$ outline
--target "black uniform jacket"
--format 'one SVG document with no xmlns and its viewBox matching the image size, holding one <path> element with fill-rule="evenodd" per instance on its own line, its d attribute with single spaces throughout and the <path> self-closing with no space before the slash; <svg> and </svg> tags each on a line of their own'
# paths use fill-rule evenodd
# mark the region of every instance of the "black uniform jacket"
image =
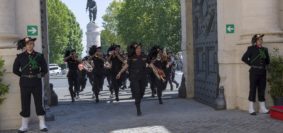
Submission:
<svg viewBox="0 0 283 133">
<path fill-rule="evenodd" d="M 102 76 L 106 73 L 103 72 L 105 72 L 104 65 L 104 61 L 96 57 L 94 57 L 93 60 L 94 66 L 93 73 L 96 75 Z"/>
<path fill-rule="evenodd" d="M 253 46 L 249 46 L 247 50 L 242 57 L 242 61 L 251 66 L 250 72 L 256 72 L 265 71 L 266 65 L 268 65 L 270 63 L 269 52 L 268 54 L 268 49 L 264 47 L 259 47 L 255 45 Z"/>
<path fill-rule="evenodd" d="M 77 60 L 70 58 L 67 60 L 66 61 L 68 65 L 69 70 L 67 76 L 69 78 L 77 78 L 79 74 L 78 73 L 78 69 L 79 71 L 78 66 L 80 62 Z"/>
<path fill-rule="evenodd" d="M 119 57 L 111 57 L 110 61 L 112 62 L 112 66 L 110 72 L 112 76 L 116 77 L 116 76 L 122 68 L 123 62 L 119 59 L 117 58 Z"/>
<path fill-rule="evenodd" d="M 147 59 L 146 55 L 142 55 L 140 56 L 136 56 L 128 58 L 128 62 L 129 68 L 128 67 L 129 72 L 129 76 L 130 80 L 137 79 L 145 79 L 146 81 L 147 71 L 146 67 Z"/>
<path fill-rule="evenodd" d="M 25 51 L 24 53 L 18 54 L 13 65 L 13 73 L 14 73 L 20 77 L 21 77 L 20 81 L 20 85 L 23 86 L 37 85 L 41 85 L 41 79 L 40 76 L 42 77 L 43 76 L 48 72 L 47 67 L 46 61 L 44 58 L 43 54 L 34 51 L 31 53 L 29 53 Z M 30 79 L 29 77 L 30 75 Z M 40 83 L 38 83 L 39 81 Z M 36 76 L 38 77 L 35 77 Z"/>
</svg>

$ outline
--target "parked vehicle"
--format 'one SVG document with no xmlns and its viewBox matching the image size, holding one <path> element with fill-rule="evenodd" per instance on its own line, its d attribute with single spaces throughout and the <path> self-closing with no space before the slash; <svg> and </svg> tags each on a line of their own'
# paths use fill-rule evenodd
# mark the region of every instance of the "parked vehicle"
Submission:
<svg viewBox="0 0 283 133">
<path fill-rule="evenodd" d="M 49 67 L 59 67 L 59 65 L 57 64 L 49 64 Z"/>
<path fill-rule="evenodd" d="M 52 75 L 58 75 L 62 73 L 62 71 L 60 67 L 58 66 L 49 66 L 49 74 Z"/>
</svg>

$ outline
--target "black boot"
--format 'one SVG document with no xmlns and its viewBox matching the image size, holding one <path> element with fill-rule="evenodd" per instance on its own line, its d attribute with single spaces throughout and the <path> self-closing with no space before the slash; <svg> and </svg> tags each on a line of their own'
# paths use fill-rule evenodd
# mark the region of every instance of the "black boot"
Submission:
<svg viewBox="0 0 283 133">
<path fill-rule="evenodd" d="M 74 92 L 72 94 L 71 92 L 71 97 L 73 103 L 75 101 L 74 98 L 76 95 Z"/>
<path fill-rule="evenodd" d="M 99 103 L 99 99 L 96 99 L 96 103 Z"/>
<path fill-rule="evenodd" d="M 137 114 L 137 116 L 141 116 L 142 114 L 140 107 L 140 104 L 136 104 Z"/>
<path fill-rule="evenodd" d="M 162 100 L 163 99 L 159 98 L 159 104 L 163 104 Z"/>
<path fill-rule="evenodd" d="M 75 97 L 71 97 L 73 103 L 75 101 L 74 98 Z"/>
<path fill-rule="evenodd" d="M 96 100 L 95 100 L 97 104 L 99 101 L 99 92 L 97 90 L 95 94 Z"/>
<path fill-rule="evenodd" d="M 119 94 L 118 96 L 119 92 L 116 92 L 115 95 L 117 103 L 119 100 Z"/>
<path fill-rule="evenodd" d="M 119 97 L 116 97 L 116 101 L 118 102 L 119 101 Z"/>
</svg>

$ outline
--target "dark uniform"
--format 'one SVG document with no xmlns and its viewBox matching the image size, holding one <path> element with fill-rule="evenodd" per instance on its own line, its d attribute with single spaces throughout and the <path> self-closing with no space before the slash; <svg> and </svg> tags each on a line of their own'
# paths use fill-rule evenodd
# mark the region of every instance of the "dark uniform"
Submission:
<svg viewBox="0 0 283 133">
<path fill-rule="evenodd" d="M 111 94 L 112 97 L 113 94 L 113 89 L 111 83 L 111 78 L 112 80 L 111 75 L 111 68 L 108 66 L 103 66 L 105 67 L 104 72 L 105 76 L 104 76 L 106 79 L 108 83 L 109 90 Z M 106 55 L 105 58 L 106 59 L 110 56 L 108 55 Z"/>
<path fill-rule="evenodd" d="M 265 96 L 264 98 L 265 93 L 266 83 L 266 64 L 267 66 L 270 62 L 269 54 L 268 53 L 268 49 L 264 47 L 259 47 L 255 45 L 254 46 L 250 46 L 244 54 L 242 58 L 242 62 L 243 61 L 251 67 L 249 71 L 250 73 L 250 78 L 249 76 L 250 82 L 249 101 L 255 102 L 256 98 L 256 90 L 258 87 L 258 100 L 261 102 L 265 101 Z"/>
<path fill-rule="evenodd" d="M 69 91 L 72 99 L 72 103 L 74 101 L 74 97 L 76 96 L 76 93 L 78 97 L 79 95 L 79 78 L 78 80 L 79 72 L 78 74 L 79 68 L 78 70 L 79 61 L 78 61 L 74 59 L 70 58 L 66 60 L 66 61 L 68 65 L 69 70 L 67 75 L 69 87 Z"/>
<path fill-rule="evenodd" d="M 79 71 L 79 88 L 80 92 L 81 92 L 85 89 L 87 80 L 87 72 L 84 68 L 83 70 Z"/>
<path fill-rule="evenodd" d="M 145 55 L 140 55 L 142 56 L 134 56 L 128 59 L 128 63 L 129 67 L 128 67 L 130 84 L 131 84 L 131 88 L 133 95 L 134 100 L 135 98 L 135 103 L 137 110 L 138 115 L 141 114 L 140 107 L 141 100 L 144 94 L 147 82 L 146 79 L 147 79 L 147 75 L 146 70 L 147 72 L 146 65 L 147 59 Z"/>
<path fill-rule="evenodd" d="M 148 77 L 149 81 L 148 79 L 150 86 L 150 88 L 152 93 L 152 97 L 155 97 L 156 91 L 155 80 L 155 76 L 151 68 L 149 68 L 147 69 L 148 73 Z"/>
<path fill-rule="evenodd" d="M 159 102 L 159 104 L 163 104 L 162 99 L 162 91 L 166 89 L 167 82 L 167 78 L 165 76 L 165 81 L 163 81 L 155 76 L 154 79 L 154 85 L 156 86 L 157 90 L 157 94 Z M 153 63 L 155 67 L 163 71 L 164 73 L 166 70 L 166 66 L 167 62 L 165 61 L 159 60 L 155 60 L 155 62 Z"/>
<path fill-rule="evenodd" d="M 100 90 L 102 90 L 104 82 L 104 62 L 103 60 L 96 57 L 94 57 L 93 60 L 94 66 L 93 73 L 94 77 L 93 75 L 94 79 L 93 80 L 93 88 L 92 88 L 96 98 L 96 102 L 99 102 L 99 97 L 98 97 Z"/>
<path fill-rule="evenodd" d="M 122 68 L 123 63 L 120 59 L 119 60 L 117 56 L 112 57 L 114 56 L 112 56 L 110 60 L 112 64 L 111 71 L 110 70 L 111 78 L 111 86 L 115 92 L 116 101 L 119 101 L 119 88 L 121 87 L 122 83 L 122 79 L 120 78 L 121 79 L 116 79 L 116 77 L 119 72 Z"/>
<path fill-rule="evenodd" d="M 43 102 L 42 95 L 42 82 L 41 77 L 42 77 L 48 72 L 47 67 L 47 65 L 43 55 L 35 51 L 31 52 L 33 53 L 24 52 L 20 54 L 18 54 L 13 65 L 13 73 L 14 73 L 20 77 L 20 84 L 21 100 L 22 110 L 19 114 L 23 117 L 29 117 L 30 115 L 30 110 L 31 94 L 33 95 L 36 109 L 36 113 L 40 116 L 45 115 L 45 113 L 42 102 Z"/>
</svg>

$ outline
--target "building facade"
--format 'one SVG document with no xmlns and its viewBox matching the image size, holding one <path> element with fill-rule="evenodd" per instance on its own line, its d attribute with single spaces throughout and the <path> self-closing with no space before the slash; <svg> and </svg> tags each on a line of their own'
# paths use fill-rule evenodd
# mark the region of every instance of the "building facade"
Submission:
<svg viewBox="0 0 283 133">
<path fill-rule="evenodd" d="M 247 47 L 251 45 L 251 39 L 254 34 L 265 34 L 264 39 L 263 37 L 265 47 L 269 48 L 269 53 L 272 54 L 273 48 L 280 48 L 280 54 L 283 54 L 283 38 L 282 34 L 283 22 L 283 1 L 279 0 L 208 0 L 181 0 L 182 12 L 182 49 L 184 50 L 185 60 L 185 73 L 186 79 L 187 95 L 201 102 L 214 107 L 215 103 L 214 101 L 218 93 L 218 88 L 223 85 L 227 105 L 227 109 L 236 109 L 247 110 L 248 104 L 249 82 L 249 67 L 240 60 Z M 267 89 L 266 93 L 268 105 L 271 106 L 272 102 Z"/>
</svg>

